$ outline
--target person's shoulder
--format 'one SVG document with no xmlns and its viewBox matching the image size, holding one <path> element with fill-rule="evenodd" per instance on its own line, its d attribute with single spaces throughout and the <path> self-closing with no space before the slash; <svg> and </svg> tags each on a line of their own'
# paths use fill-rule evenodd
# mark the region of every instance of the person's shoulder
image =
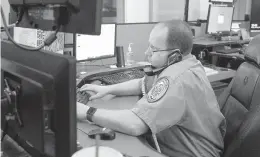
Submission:
<svg viewBox="0 0 260 157">
<path fill-rule="evenodd" d="M 161 78 L 167 78 L 172 81 L 176 82 L 180 80 L 181 80 L 187 76 L 191 74 L 189 69 L 180 69 L 173 67 L 169 67 L 163 71 L 160 75 L 158 79 Z"/>
<path fill-rule="evenodd" d="M 159 86 L 163 85 L 168 87 L 166 88 L 170 87 L 168 88 L 174 88 L 182 84 L 181 77 L 181 75 L 177 76 L 178 75 L 171 75 L 163 74 L 165 75 L 160 75 L 157 79 L 154 85 L 155 86 Z"/>
</svg>

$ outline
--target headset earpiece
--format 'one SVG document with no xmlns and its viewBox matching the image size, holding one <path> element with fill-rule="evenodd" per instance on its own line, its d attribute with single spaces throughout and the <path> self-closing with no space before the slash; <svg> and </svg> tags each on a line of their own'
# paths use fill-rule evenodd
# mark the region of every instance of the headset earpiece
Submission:
<svg viewBox="0 0 260 157">
<path fill-rule="evenodd" d="M 177 49 L 173 51 L 168 57 L 168 66 L 181 61 L 182 59 L 182 55 L 179 49 Z"/>
<path fill-rule="evenodd" d="M 147 76 L 151 76 L 155 75 L 159 73 L 169 66 L 173 64 L 181 61 L 182 59 L 182 55 L 179 49 L 177 49 L 173 51 L 168 57 L 168 64 L 161 68 L 155 69 L 151 66 L 146 67 L 143 69 Z"/>
</svg>

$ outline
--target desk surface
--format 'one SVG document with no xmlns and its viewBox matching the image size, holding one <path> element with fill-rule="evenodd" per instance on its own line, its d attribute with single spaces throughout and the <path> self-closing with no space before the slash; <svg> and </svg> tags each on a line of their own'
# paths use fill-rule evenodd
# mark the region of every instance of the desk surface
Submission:
<svg viewBox="0 0 260 157">
<path fill-rule="evenodd" d="M 115 69 L 103 66 L 95 66 L 83 65 L 79 65 L 81 66 L 77 66 L 77 72 L 85 71 L 87 73 L 82 75 L 77 79 L 77 85 L 80 81 L 80 80 L 87 76 L 93 75 L 92 76 L 101 72 L 105 75 L 106 73 L 108 74 L 113 71 L 117 70 L 119 69 Z M 219 71 L 216 73 L 206 73 L 210 82 L 213 82 L 227 79 L 231 78 L 235 75 L 235 71 L 230 69 L 215 67 L 214 70 Z M 135 65 L 136 67 L 140 67 L 140 65 Z M 121 69 L 125 69 L 123 68 L 118 68 Z M 130 68 L 134 67 L 132 66 L 133 67 L 128 67 Z"/>
<path fill-rule="evenodd" d="M 100 143 L 99 144 L 103 146 L 107 146 L 115 149 L 119 151 L 123 154 L 125 154 L 134 157 L 146 156 L 155 157 L 164 157 L 164 155 L 159 153 L 149 146 L 145 144 L 143 140 L 140 138 L 131 136 L 116 132 L 116 136 L 115 140 L 109 141 L 100 141 Z M 92 101 L 87 105 L 98 107 L 96 108 L 117 109 L 127 109 L 129 108 L 139 100 L 139 96 L 119 97 L 114 97 L 108 96 L 108 97 L 98 100 Z M 95 140 L 88 138 L 87 134 L 90 130 L 98 128 L 98 126 L 88 124 L 87 122 L 78 122 L 78 142 L 79 142 L 81 146 L 86 147 L 94 146 L 95 144 Z"/>
<path fill-rule="evenodd" d="M 251 41 L 249 40 L 238 40 L 222 41 L 218 41 L 210 39 L 197 39 L 197 40 L 195 39 L 194 41 L 194 45 L 197 46 L 203 46 L 207 47 L 214 46 L 224 45 L 231 44 L 247 44 Z"/>
<path fill-rule="evenodd" d="M 208 54 L 221 57 L 230 58 L 234 58 L 244 60 L 245 58 L 244 59 L 244 54 L 237 53 L 233 53 L 227 54 L 215 52 L 211 52 Z"/>
<path fill-rule="evenodd" d="M 235 76 L 236 71 L 231 69 L 216 67 L 213 69 L 217 71 L 216 73 L 212 72 L 214 73 L 211 72 L 207 73 L 206 74 L 210 82 L 220 81 L 223 80 L 227 79 L 232 78 Z"/>
</svg>

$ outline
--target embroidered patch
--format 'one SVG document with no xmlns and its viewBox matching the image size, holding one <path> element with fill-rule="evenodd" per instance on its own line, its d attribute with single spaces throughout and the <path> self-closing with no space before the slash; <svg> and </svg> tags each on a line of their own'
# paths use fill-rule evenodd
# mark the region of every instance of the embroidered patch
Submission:
<svg viewBox="0 0 260 157">
<path fill-rule="evenodd" d="M 160 78 L 149 92 L 147 96 L 147 100 L 150 104 L 151 103 L 155 102 L 159 100 L 164 96 L 167 91 L 169 87 L 169 81 L 167 77 L 164 77 Z"/>
</svg>

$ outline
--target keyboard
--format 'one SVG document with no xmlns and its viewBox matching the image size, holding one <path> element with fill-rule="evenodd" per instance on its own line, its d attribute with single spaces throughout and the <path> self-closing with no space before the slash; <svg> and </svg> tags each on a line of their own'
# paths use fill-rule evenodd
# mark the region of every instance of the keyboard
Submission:
<svg viewBox="0 0 260 157">
<path fill-rule="evenodd" d="M 228 49 L 218 50 L 215 52 L 219 53 L 228 54 L 235 53 L 239 53 L 243 52 L 242 48 L 231 48 L 233 49 Z"/>
<path fill-rule="evenodd" d="M 146 75 L 145 74 L 142 70 L 132 68 L 134 69 L 128 69 L 126 70 L 113 73 L 104 75 L 100 75 L 92 77 L 93 78 L 88 78 L 88 81 L 86 82 L 90 83 L 91 81 L 95 81 L 97 80 L 101 82 L 103 83 L 101 84 L 110 85 L 125 82 L 134 79 L 142 78 Z M 80 91 L 80 88 L 77 88 L 76 92 L 77 98 L 77 102 L 84 103 L 82 104 L 87 104 L 91 95 L 88 92 L 84 91 Z"/>
<path fill-rule="evenodd" d="M 138 69 L 130 69 L 123 71 L 119 72 L 106 75 L 99 76 L 94 78 L 93 79 L 101 81 L 102 83 L 108 85 L 120 83 L 128 81 L 134 79 L 142 78 L 146 75 L 145 74 L 142 70 Z"/>
<path fill-rule="evenodd" d="M 91 95 L 85 91 L 80 91 L 80 88 L 77 88 L 76 93 L 77 98 L 77 102 L 79 102 L 86 105 L 88 102 Z"/>
</svg>

